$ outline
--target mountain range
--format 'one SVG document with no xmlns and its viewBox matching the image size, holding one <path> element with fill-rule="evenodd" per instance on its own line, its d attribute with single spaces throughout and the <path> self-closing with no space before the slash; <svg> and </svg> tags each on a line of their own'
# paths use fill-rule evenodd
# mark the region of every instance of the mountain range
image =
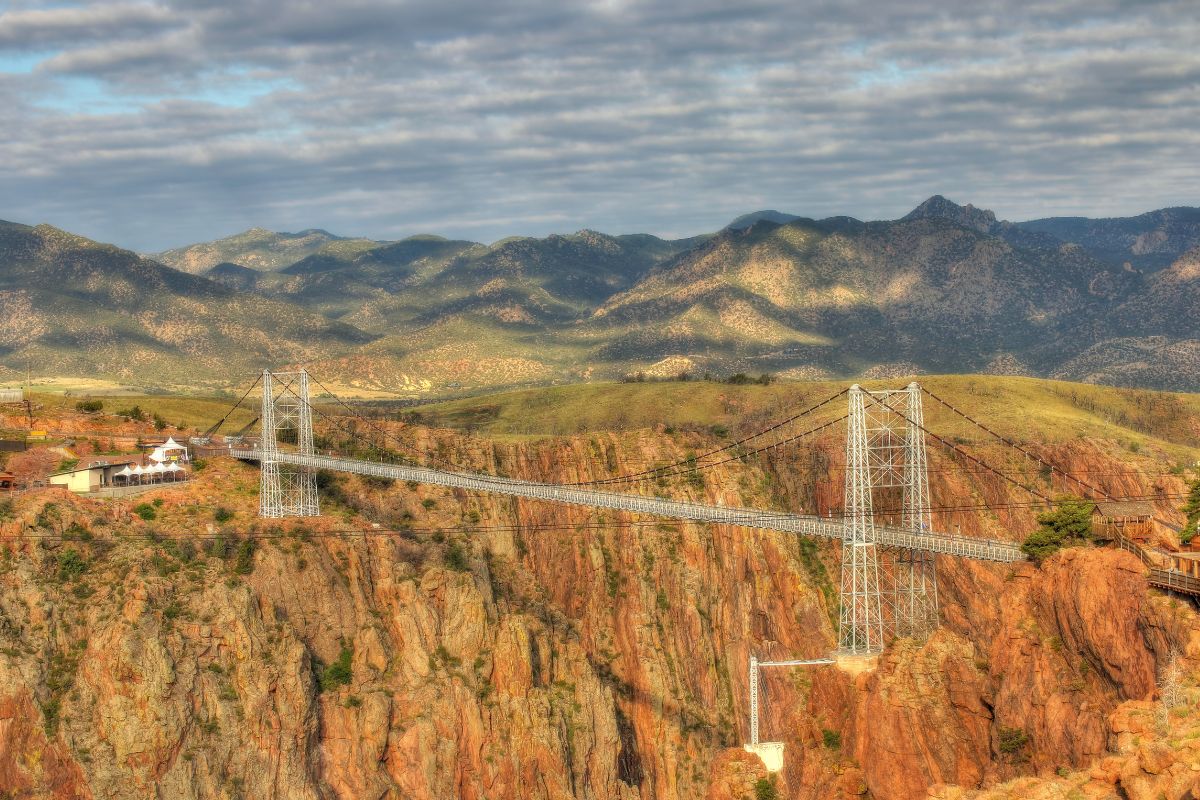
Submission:
<svg viewBox="0 0 1200 800">
<path fill-rule="evenodd" d="M 925 372 L 991 372 L 1187 390 L 1200 386 L 1200 208 L 1171 208 L 1120 219 L 1053 218 L 1014 223 L 998 220 L 993 212 L 934 196 L 899 220 L 866 222 L 844 216 L 817 220 L 770 210 L 743 215 L 718 232 L 675 241 L 644 234 L 614 236 L 588 230 L 542 238 L 512 237 L 489 245 L 425 235 L 392 241 L 340 237 L 318 229 L 283 234 L 256 228 L 232 237 L 145 256 L 44 226 L 0 223 L 0 381 L 29 369 L 38 375 L 87 376 L 140 385 L 207 388 L 237 384 L 230 376 L 270 365 L 305 364 L 333 384 L 356 391 L 419 394 L 646 374 L 769 372 L 797 378 L 909 375 Z"/>
</svg>

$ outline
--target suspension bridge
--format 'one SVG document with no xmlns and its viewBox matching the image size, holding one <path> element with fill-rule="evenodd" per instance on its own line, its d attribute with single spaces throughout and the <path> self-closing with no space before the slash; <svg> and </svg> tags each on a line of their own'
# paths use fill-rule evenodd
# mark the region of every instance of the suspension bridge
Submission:
<svg viewBox="0 0 1200 800">
<path fill-rule="evenodd" d="M 315 474 L 327 470 L 584 507 L 781 532 L 842 542 L 838 653 L 851 656 L 878 654 L 892 636 L 924 636 L 939 624 L 935 559 L 938 555 L 1007 564 L 1025 559 L 1018 545 L 1010 541 L 964 536 L 934 529 L 926 452 L 927 441 L 953 450 L 970 470 L 1008 480 L 1046 506 L 1054 502 L 1045 492 L 995 468 L 924 425 L 923 399 L 926 395 L 1051 474 L 1057 474 L 1097 497 L 1111 499 L 1100 487 L 1064 471 L 915 383 L 900 389 L 869 391 L 856 384 L 768 428 L 688 459 L 640 471 L 572 483 L 548 483 L 462 470 L 451 464 L 413 464 L 409 459 L 373 460 L 317 450 L 314 445 L 313 414 L 344 430 L 340 420 L 311 403 L 308 372 L 263 372 L 230 413 L 261 383 L 262 401 L 258 419 L 262 432 L 256 444 L 231 444 L 232 457 L 260 464 L 260 515 L 269 518 L 316 516 L 320 513 Z M 708 469 L 814 436 L 846 422 L 844 508 L 839 518 L 668 499 L 614 489 L 632 484 Z M 768 434 L 777 435 L 845 397 L 847 414 L 756 448 L 752 444 Z M 899 497 L 898 519 L 882 522 L 879 503 L 884 496 Z M 318 382 L 320 388 L 351 415 L 388 436 Z M 207 432 L 214 435 L 229 414 Z"/>
<path fill-rule="evenodd" d="M 318 450 L 314 445 L 313 415 L 346 432 L 338 418 L 311 403 L 309 373 L 299 372 L 264 372 L 227 414 L 205 434 L 211 437 L 261 382 L 261 414 L 232 439 L 230 456 L 260 465 L 260 516 L 268 518 L 319 516 L 316 472 L 326 470 L 597 509 L 780 532 L 839 541 L 842 549 L 837 657 L 805 660 L 761 660 L 752 653 L 749 660 L 750 741 L 745 748 L 760 755 L 771 772 L 782 768 L 783 743 L 759 741 L 760 669 L 817 666 L 873 658 L 896 636 L 926 637 L 939 623 L 935 558 L 940 555 L 993 563 L 1013 563 L 1026 558 L 1018 545 L 1010 541 L 964 536 L 934 529 L 925 446 L 930 442 L 954 452 L 961 468 L 1002 479 L 1033 497 L 1033 503 L 1008 503 L 1009 507 L 1051 506 L 1054 502 L 1046 492 L 992 466 L 924 425 L 923 396 L 930 399 L 1036 465 L 1044 475 L 1058 476 L 1094 499 L 1118 499 L 1091 482 L 1063 470 L 914 382 L 901 389 L 868 390 L 856 384 L 768 428 L 694 457 L 641 471 L 570 483 L 549 483 L 463 470 L 452 464 L 419 464 L 406 458 L 373 460 Z M 612 488 L 707 470 L 809 438 L 845 422 L 844 509 L 839 518 L 667 499 Z M 1150 584 L 1200 597 L 1200 580 L 1162 569 L 1141 546 L 1119 537 L 1117 544 L 1146 562 Z M 844 397 L 847 414 L 784 437 L 781 432 Z M 387 439 L 388 435 L 318 383 L 346 412 Z M 241 435 L 260 422 L 261 437 L 251 445 Z M 880 507 L 882 499 L 899 497 L 898 508 Z M 756 447 L 752 444 L 773 433 L 776 441 Z M 435 460 L 428 453 L 417 453 L 426 462 Z M 947 509 L 968 510 L 979 507 L 966 505 Z"/>
</svg>

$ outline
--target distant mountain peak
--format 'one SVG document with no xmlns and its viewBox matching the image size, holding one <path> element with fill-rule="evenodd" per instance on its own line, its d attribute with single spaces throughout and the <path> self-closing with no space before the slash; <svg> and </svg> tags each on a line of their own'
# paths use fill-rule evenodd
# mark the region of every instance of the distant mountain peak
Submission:
<svg viewBox="0 0 1200 800">
<path fill-rule="evenodd" d="M 742 230 L 750 227 L 759 221 L 766 221 L 782 225 L 800 218 L 795 215 L 768 209 L 753 212 L 739 216 L 727 225 L 725 229 L 734 230 Z"/>
<path fill-rule="evenodd" d="M 977 208 L 970 204 L 960 205 L 940 195 L 934 195 L 923 202 L 901 219 L 905 221 L 920 219 L 945 219 L 960 225 L 986 233 L 998 222 L 995 213 L 989 210 Z"/>
</svg>

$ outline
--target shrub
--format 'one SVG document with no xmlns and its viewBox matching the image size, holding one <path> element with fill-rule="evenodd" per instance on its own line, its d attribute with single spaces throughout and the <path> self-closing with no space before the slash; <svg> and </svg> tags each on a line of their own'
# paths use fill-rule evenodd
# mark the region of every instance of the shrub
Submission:
<svg viewBox="0 0 1200 800">
<path fill-rule="evenodd" d="M 1068 545 L 1090 542 L 1092 538 L 1092 514 L 1095 506 L 1092 502 L 1072 496 L 1059 497 L 1055 509 L 1041 514 L 1037 517 L 1039 528 L 1028 536 L 1022 546 L 1022 551 L 1036 562 L 1040 563 L 1059 549 Z"/>
<path fill-rule="evenodd" d="M 1023 729 L 1012 727 L 1001 727 L 998 732 L 998 745 L 1001 752 L 1007 754 L 1012 754 L 1021 750 L 1028 743 L 1028 735 Z"/>
<path fill-rule="evenodd" d="M 151 521 L 155 519 L 157 515 L 153 506 L 147 503 L 141 503 L 134 507 L 133 512 L 142 519 L 146 521 Z"/>
<path fill-rule="evenodd" d="M 57 555 L 57 572 L 59 580 L 65 582 L 75 580 L 87 570 L 87 562 L 81 554 L 72 547 Z"/>
<path fill-rule="evenodd" d="M 214 512 L 213 516 L 216 523 L 224 523 L 230 521 L 234 516 L 234 512 L 227 508 L 220 505 Z"/>
<path fill-rule="evenodd" d="M 824 728 L 822 730 L 822 739 L 825 747 L 831 749 L 840 749 L 842 742 L 841 735 L 839 732 Z"/>
<path fill-rule="evenodd" d="M 241 542 L 237 548 L 234 572 L 239 575 L 247 575 L 253 572 L 254 566 L 254 556 L 255 548 L 253 540 L 247 539 Z"/>
<path fill-rule="evenodd" d="M 76 403 L 76 409 L 81 412 L 86 413 L 95 413 L 101 411 L 103 408 L 103 401 L 92 399 L 86 399 Z"/>
<path fill-rule="evenodd" d="M 450 569 L 461 572 L 466 572 L 470 569 L 467 555 L 458 541 L 451 541 L 446 549 L 444 559 L 445 563 Z"/>
<path fill-rule="evenodd" d="M 134 405 L 133 407 L 116 411 L 117 415 L 127 417 L 132 420 L 137 421 L 145 421 L 147 417 L 144 411 L 138 405 Z"/>
<path fill-rule="evenodd" d="M 153 422 L 156 430 L 163 430 L 168 426 L 168 422 L 156 412 L 153 415 Z"/>
<path fill-rule="evenodd" d="M 752 378 L 744 373 L 739 372 L 726 379 L 726 383 L 734 385 L 745 385 L 754 382 Z"/>
<path fill-rule="evenodd" d="M 226 556 L 228 552 L 228 543 L 224 535 L 220 534 L 205 544 L 205 549 L 208 554 L 216 558 L 223 560 Z"/>
<path fill-rule="evenodd" d="M 777 787 L 774 780 L 766 778 L 759 778 L 754 785 L 755 800 L 778 800 L 779 796 Z"/>
<path fill-rule="evenodd" d="M 427 510 L 431 510 L 435 508 L 437 504 L 435 499 L 431 498 L 426 498 L 422 500 L 422 506 Z"/>
<path fill-rule="evenodd" d="M 351 662 L 353 654 L 352 649 L 344 646 L 341 650 L 338 659 L 334 662 L 321 668 L 318 681 L 322 692 L 331 690 L 352 683 L 352 671 Z"/>
<path fill-rule="evenodd" d="M 1197 533 L 1197 527 L 1200 522 L 1200 477 L 1191 482 L 1187 499 L 1181 510 L 1186 515 L 1186 522 L 1180 536 L 1181 542 L 1188 545 Z"/>
</svg>

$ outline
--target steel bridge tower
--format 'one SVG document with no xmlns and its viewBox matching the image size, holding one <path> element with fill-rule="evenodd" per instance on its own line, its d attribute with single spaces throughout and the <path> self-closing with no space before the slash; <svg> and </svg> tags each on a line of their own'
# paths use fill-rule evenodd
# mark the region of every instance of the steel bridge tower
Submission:
<svg viewBox="0 0 1200 800">
<path fill-rule="evenodd" d="M 278 457 L 281 434 L 290 440 L 293 431 L 297 452 L 310 456 L 314 451 L 308 373 L 304 370 L 293 372 L 273 372 L 264 370 L 262 378 L 261 430 L 260 517 L 279 518 L 294 516 L 318 516 L 320 512 L 315 477 L 312 469 L 279 462 Z"/>
<path fill-rule="evenodd" d="M 856 384 L 849 390 L 844 507 L 849 535 L 843 539 L 839 651 L 848 655 L 867 655 L 881 652 L 888 636 L 925 636 L 938 625 L 935 564 L 931 553 L 907 550 L 881 552 L 875 543 L 875 500 L 878 495 L 884 505 L 899 492 L 901 526 L 923 535 L 932 531 L 920 387 L 914 382 L 902 390 L 866 391 Z"/>
</svg>

